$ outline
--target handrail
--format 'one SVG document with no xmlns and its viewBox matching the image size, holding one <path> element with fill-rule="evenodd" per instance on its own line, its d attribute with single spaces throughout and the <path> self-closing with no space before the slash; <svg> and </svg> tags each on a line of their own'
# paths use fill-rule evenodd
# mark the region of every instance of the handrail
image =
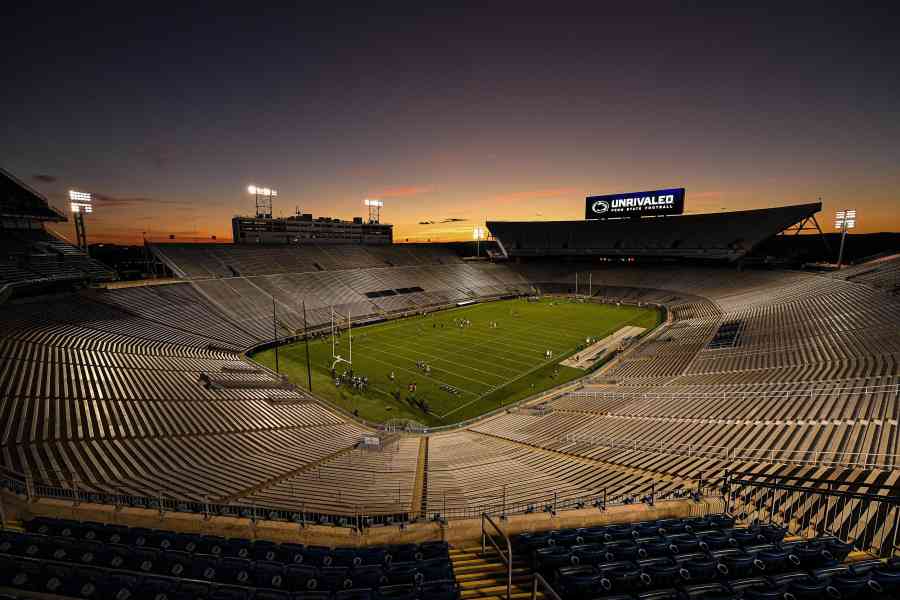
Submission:
<svg viewBox="0 0 900 600">
<path fill-rule="evenodd" d="M 484 542 L 488 539 L 507 567 L 507 592 L 506 596 L 507 600 L 511 599 L 512 575 L 512 549 L 510 539 L 499 527 L 487 513 L 482 513 L 482 555 L 484 555 L 486 547 Z M 494 529 L 505 540 L 507 553 L 505 557 L 500 547 L 486 530 L 485 525 L 487 521 Z"/>
<path fill-rule="evenodd" d="M 531 600 L 537 600 L 537 595 L 539 591 L 543 593 L 545 598 L 549 597 L 553 600 L 562 600 L 561 596 L 554 590 L 542 575 L 538 573 L 534 573 L 533 576 L 531 596 Z"/>
<path fill-rule="evenodd" d="M 308 506 L 301 495 L 291 504 L 271 504 L 264 502 L 254 502 L 252 498 L 239 498 L 225 503 L 204 497 L 200 499 L 181 496 L 166 488 L 150 494 L 129 493 L 125 482 L 113 482 L 111 491 L 99 491 L 92 482 L 58 479 L 54 482 L 30 477 L 21 478 L 0 471 L 0 492 L 6 490 L 22 497 L 31 502 L 43 498 L 73 502 L 155 509 L 161 512 L 183 512 L 208 515 L 239 516 L 253 519 L 307 523 L 324 522 L 351 527 L 355 525 L 365 528 L 373 524 L 398 524 L 416 520 L 404 504 L 343 505 L 344 512 L 320 512 Z M 480 502 L 471 505 L 447 507 L 430 506 L 426 518 L 438 521 L 477 519 L 484 513 L 491 515 L 509 515 L 578 510 L 593 507 L 603 510 L 613 506 L 695 498 L 695 491 L 682 488 L 673 489 L 662 482 L 652 481 L 645 489 L 610 490 L 606 488 L 562 493 L 551 491 L 510 501 L 505 498 Z"/>
</svg>

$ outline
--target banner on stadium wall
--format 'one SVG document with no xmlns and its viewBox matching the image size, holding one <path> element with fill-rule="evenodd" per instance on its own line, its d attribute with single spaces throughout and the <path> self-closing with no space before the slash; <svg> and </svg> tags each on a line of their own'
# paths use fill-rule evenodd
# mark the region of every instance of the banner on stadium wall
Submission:
<svg viewBox="0 0 900 600">
<path fill-rule="evenodd" d="M 682 214 L 684 209 L 685 188 L 667 189 L 587 197 L 585 219 L 605 219 L 650 216 Z"/>
</svg>

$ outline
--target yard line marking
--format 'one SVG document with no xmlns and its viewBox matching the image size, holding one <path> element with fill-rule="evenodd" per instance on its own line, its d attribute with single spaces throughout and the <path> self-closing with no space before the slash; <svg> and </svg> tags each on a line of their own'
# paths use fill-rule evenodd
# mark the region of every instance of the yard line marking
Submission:
<svg viewBox="0 0 900 600">
<path fill-rule="evenodd" d="M 475 371 L 491 376 L 496 377 L 495 374 L 467 365 L 449 360 L 438 356 L 430 355 L 426 353 L 421 353 L 425 356 L 429 356 L 435 360 L 455 365 L 464 369 Z M 404 350 L 403 346 L 399 346 L 395 344 L 391 344 L 383 341 L 379 344 L 382 345 L 397 348 Z M 405 358 L 404 354 L 398 354 L 398 356 Z M 504 380 L 501 376 L 501 381 Z M 415 360 L 414 358 L 409 360 Z"/>
<path fill-rule="evenodd" d="M 436 371 L 441 372 L 486 386 L 492 389 L 496 387 L 489 383 L 476 379 L 455 373 L 445 369 L 432 369 L 432 372 Z M 382 350 L 374 349 L 369 349 L 372 351 L 398 358 L 403 361 L 415 362 L 414 359 L 408 359 Z M 418 371 L 419 376 L 428 379 L 433 379 L 432 377 L 420 371 Z M 447 383 L 442 381 L 441 381 L 441 383 Z"/>
<path fill-rule="evenodd" d="M 430 340 L 427 342 L 429 343 L 455 353 L 459 353 L 460 349 L 459 345 L 448 346 L 447 344 L 439 344 Z M 500 359 L 526 366 L 530 366 L 532 363 L 525 361 L 502 357 L 498 357 Z M 477 344 L 473 346 L 471 344 L 466 346 L 466 350 L 471 350 L 481 346 Z M 403 339 L 397 341 L 409 342 L 405 337 Z M 421 344 L 416 344 L 417 348 L 421 346 Z"/>
</svg>

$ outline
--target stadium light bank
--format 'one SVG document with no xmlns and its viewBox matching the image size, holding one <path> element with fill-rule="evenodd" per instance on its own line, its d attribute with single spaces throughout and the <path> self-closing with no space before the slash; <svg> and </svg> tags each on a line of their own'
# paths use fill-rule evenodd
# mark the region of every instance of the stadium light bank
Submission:
<svg viewBox="0 0 900 600">
<path fill-rule="evenodd" d="M 76 233 L 77 245 L 87 253 L 88 249 L 84 219 L 84 214 L 88 214 L 93 212 L 92 203 L 92 195 L 91 193 L 74 190 L 69 190 L 70 210 L 73 215 Z"/>
<path fill-rule="evenodd" d="M 857 211 L 854 209 L 843 209 L 835 212 L 834 228 L 841 232 L 841 239 L 837 267 L 838 271 L 841 268 L 846 237 L 848 230 L 855 228 L 857 219 Z"/>
</svg>

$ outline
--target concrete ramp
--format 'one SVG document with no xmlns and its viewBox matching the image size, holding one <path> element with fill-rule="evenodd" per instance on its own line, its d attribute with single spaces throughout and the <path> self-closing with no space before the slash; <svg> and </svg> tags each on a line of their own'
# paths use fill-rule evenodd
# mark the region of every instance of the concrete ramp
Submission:
<svg viewBox="0 0 900 600">
<path fill-rule="evenodd" d="M 608 354 L 617 350 L 625 339 L 638 336 L 645 332 L 645 328 L 633 326 L 627 326 L 621 328 L 614 333 L 578 352 L 559 364 L 580 369 L 588 369 Z"/>
</svg>

